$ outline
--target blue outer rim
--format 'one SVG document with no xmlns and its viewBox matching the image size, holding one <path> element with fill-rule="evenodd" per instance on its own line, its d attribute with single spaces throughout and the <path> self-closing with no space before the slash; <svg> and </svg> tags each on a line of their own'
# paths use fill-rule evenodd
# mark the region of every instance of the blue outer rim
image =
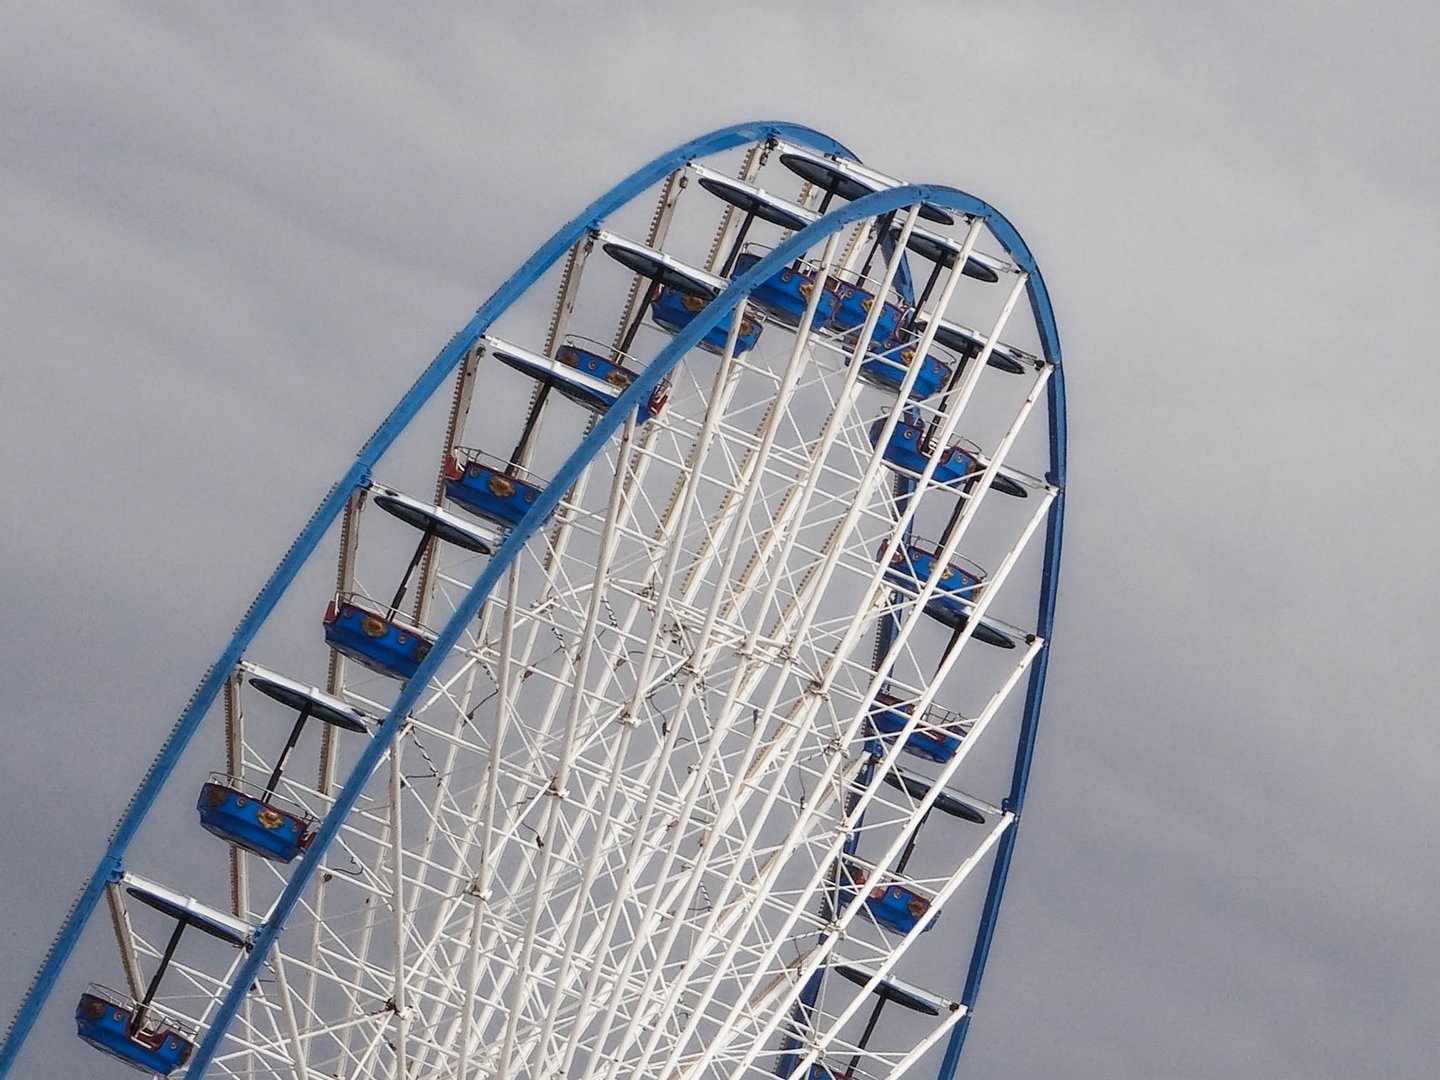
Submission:
<svg viewBox="0 0 1440 1080">
<path fill-rule="evenodd" d="M 187 1067 L 186 1076 L 202 1077 L 264 960 L 320 864 L 321 857 L 384 756 L 405 716 L 525 543 L 631 413 L 691 349 L 771 273 L 836 230 L 857 220 L 923 200 L 983 218 L 1017 264 L 1029 273 L 1029 289 L 1046 356 L 1057 367 L 1049 383 L 1051 483 L 1064 485 L 1064 401 L 1058 340 L 1047 291 L 1027 246 L 1012 225 L 989 204 L 953 188 L 912 184 L 872 194 L 836 209 L 783 243 L 727 289 L 675 337 L 595 425 L 487 565 L 360 756 L 314 840 L 255 936 L 255 947 L 241 965 Z M 855 155 L 835 140 L 809 128 L 774 120 L 735 125 L 704 135 L 654 159 L 599 198 L 557 232 L 494 293 L 422 373 L 358 453 L 356 459 L 319 506 L 248 609 L 227 647 L 204 677 L 128 805 L 95 872 L 72 909 L 30 987 L 0 1049 L 0 1080 L 5 1080 L 107 885 L 118 877 L 125 852 L 240 657 L 359 484 L 490 325 L 591 228 L 690 159 L 775 137 L 856 161 Z M 1058 576 L 1063 494 L 1050 509 L 1038 630 L 1047 640 L 1032 669 L 1008 808 L 1019 814 L 1032 757 Z M 993 933 L 1018 820 L 1001 838 L 963 1000 L 973 1004 Z M 952 1077 L 969 1016 L 953 1032 L 941 1072 L 942 1080 Z"/>
</svg>

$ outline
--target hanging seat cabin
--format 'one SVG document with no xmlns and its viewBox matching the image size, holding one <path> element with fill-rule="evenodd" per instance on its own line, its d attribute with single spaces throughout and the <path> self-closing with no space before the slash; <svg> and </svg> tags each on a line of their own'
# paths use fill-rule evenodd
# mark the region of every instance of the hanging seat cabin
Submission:
<svg viewBox="0 0 1440 1080">
<path fill-rule="evenodd" d="M 861 363 L 860 378 L 871 385 L 895 393 L 899 392 L 908 369 L 915 360 L 915 349 L 893 336 Z M 949 379 L 953 368 L 944 361 L 931 354 L 924 358 L 909 393 L 910 400 L 925 400 L 941 390 Z"/>
<path fill-rule="evenodd" d="M 375 602 L 354 593 L 342 593 L 329 603 L 324 619 L 325 640 L 331 648 L 380 674 L 402 680 L 411 678 L 434 644 L 434 635 L 429 631 L 404 621 Z"/>
<path fill-rule="evenodd" d="M 492 337 L 485 337 L 485 350 L 506 365 L 550 386 L 569 399 L 597 413 L 608 410 L 639 375 L 622 362 L 631 358 L 620 354 L 603 355 L 567 341 L 557 349 L 554 358 L 548 358 Z M 642 424 L 651 419 L 663 404 L 663 399 L 654 395 L 639 407 L 637 417 Z"/>
<path fill-rule="evenodd" d="M 893 881 L 888 883 L 878 880 L 872 884 L 873 869 L 848 860 L 838 864 L 837 894 L 840 905 L 848 904 L 860 890 L 869 887 L 862 910 L 880 926 L 901 934 L 909 933 L 930 911 L 932 904 L 931 899 L 908 885 Z M 927 932 L 937 923 L 938 913 L 929 918 L 921 932 Z"/>
<path fill-rule="evenodd" d="M 141 1071 L 167 1076 L 186 1064 L 193 1051 L 196 1031 L 162 1012 L 152 1002 L 185 928 L 192 927 L 235 946 L 249 950 L 253 940 L 253 928 L 241 920 L 159 884 L 127 872 L 107 886 L 122 908 L 128 896 L 176 920 L 176 926 L 143 998 L 139 1000 L 93 983 L 81 995 L 74 1015 L 79 1036 L 85 1043 Z"/>
<path fill-rule="evenodd" d="M 832 277 L 828 285 L 834 290 L 837 299 L 835 312 L 830 321 L 829 328 L 841 333 L 861 330 L 877 299 L 875 290 L 868 289 L 862 284 L 836 279 Z M 883 302 L 871 338 L 872 342 L 887 342 L 896 335 L 904 312 L 900 305 L 888 300 Z"/>
<path fill-rule="evenodd" d="M 317 820 L 297 807 L 288 806 L 273 796 L 267 798 L 259 788 L 222 773 L 214 773 L 202 787 L 197 803 L 201 824 L 206 830 L 236 846 L 264 858 L 287 864 L 309 847 Z"/>
<path fill-rule="evenodd" d="M 196 1032 L 190 1027 L 168 1016 L 151 1006 L 139 1026 L 134 1024 L 136 1004 L 132 998 L 93 982 L 81 996 L 75 1012 L 78 1036 L 91 1046 L 141 1071 L 166 1076 L 183 1066 L 192 1054 Z"/>
<path fill-rule="evenodd" d="M 793 328 L 798 327 L 808 306 L 818 275 L 818 268 L 806 260 L 783 267 L 750 292 L 749 301 L 780 323 Z M 828 328 L 836 312 L 838 297 L 827 281 L 812 319 L 812 326 L 817 329 Z M 761 261 L 763 255 L 757 251 L 746 251 L 737 258 L 734 269 L 735 277 L 746 273 Z"/>
<path fill-rule="evenodd" d="M 978 357 L 986 341 L 986 335 L 966 326 L 942 318 L 937 324 L 934 340 L 941 345 L 967 357 Z M 1018 374 L 1041 367 L 1041 361 L 1033 355 L 997 340 L 987 360 L 987 365 L 1012 374 Z M 914 334 L 923 333 L 929 317 L 917 312 L 912 318 Z"/>
<path fill-rule="evenodd" d="M 941 569 L 937 583 L 925 608 L 926 613 L 943 624 L 957 630 L 966 626 L 984 581 L 984 572 L 972 564 L 965 566 L 952 562 Z M 885 575 L 886 580 L 910 592 L 918 593 L 935 568 L 938 558 L 938 545 L 914 539 L 904 542 L 895 552 Z M 973 636 L 977 639 L 1002 648 L 1015 648 L 1015 641 L 1000 630 L 981 621 Z"/>
<path fill-rule="evenodd" d="M 783 267 L 755 288 L 750 295 L 750 301 L 778 321 L 792 328 L 797 327 L 803 317 L 819 276 L 819 267 L 807 260 L 801 260 Z M 828 276 L 811 322 L 814 328 L 844 334 L 860 330 L 876 301 L 876 293 L 863 284 Z M 897 303 L 885 301 L 872 333 L 872 341 L 887 341 L 897 333 L 905 312 Z M 743 252 L 736 260 L 734 274 L 738 276 L 752 269 L 764 256 L 758 249 Z"/>
<path fill-rule="evenodd" d="M 918 418 L 908 416 L 896 424 L 884 448 L 883 459 L 897 471 L 907 476 L 920 477 L 931 456 L 923 449 L 923 426 Z M 947 486 L 960 484 L 970 478 L 977 478 L 986 466 L 977 448 L 961 440 L 947 447 L 938 455 L 932 477 L 935 483 Z M 997 472 L 992 481 L 991 489 L 1017 497 L 1026 497 L 1026 489 L 1011 478 Z M 872 445 L 878 445 L 886 421 L 883 417 L 873 423 L 869 432 Z"/>
<path fill-rule="evenodd" d="M 272 793 L 223 773 L 214 773 L 202 787 L 196 803 L 203 829 L 242 849 L 272 861 L 288 863 L 308 848 L 313 837 L 316 820 L 304 811 L 275 799 Z M 299 713 L 298 727 L 311 717 L 343 730 L 365 733 L 369 717 L 336 697 L 249 662 L 238 664 L 240 676 L 261 693 Z M 295 731 L 285 752 L 289 751 L 299 733 Z M 273 778 L 278 781 L 279 765 Z"/>
<path fill-rule="evenodd" d="M 974 722 L 957 713 L 932 704 L 925 712 L 904 745 L 904 751 L 927 760 L 943 763 L 953 758 Z M 914 705 L 882 689 L 876 695 L 874 703 L 875 707 L 869 718 L 872 726 L 883 742 L 885 736 L 894 736 L 902 731 L 914 716 Z M 883 752 L 883 745 L 869 747 L 877 756 Z"/>
<path fill-rule="evenodd" d="M 445 496 L 475 515 L 497 523 L 508 529 L 518 523 L 543 490 L 543 484 L 525 470 L 499 461 L 474 449 L 458 448 L 445 465 Z"/>
<path fill-rule="evenodd" d="M 681 332 L 708 304 L 710 300 L 666 286 L 659 289 L 650 305 L 651 318 L 657 326 L 671 334 Z M 761 322 L 748 315 L 744 315 L 737 335 L 734 354 L 738 357 L 754 348 L 758 341 L 762 330 Z M 702 337 L 698 347 L 710 353 L 723 354 L 729 337 L 730 319 L 724 319 Z"/>
</svg>

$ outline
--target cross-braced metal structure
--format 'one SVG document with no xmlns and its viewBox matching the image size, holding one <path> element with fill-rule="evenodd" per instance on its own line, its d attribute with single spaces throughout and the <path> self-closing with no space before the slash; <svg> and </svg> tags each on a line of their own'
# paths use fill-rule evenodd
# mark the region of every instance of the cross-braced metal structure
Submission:
<svg viewBox="0 0 1440 1080">
<path fill-rule="evenodd" d="M 365 448 L 297 541 L 177 725 L 60 936 L 0 1053 L 0 1078 L 18 1061 L 51 989 L 99 951 L 75 946 L 101 898 L 108 903 L 124 990 L 90 993 L 75 1016 L 83 1040 L 130 1065 L 185 1076 L 335 1078 L 894 1077 L 953 1073 L 993 934 L 1036 733 L 1058 566 L 1064 435 L 1058 345 L 1043 282 L 1019 236 L 990 206 L 949 187 L 902 185 L 814 131 L 757 123 L 715 133 L 657 159 L 561 230 L 452 340 Z M 141 824 L 199 755 L 216 774 L 200 788 L 198 830 Z M 187 829 L 218 868 L 160 889 L 127 874 L 138 861 L 154 877 Z M 178 950 L 186 925 L 241 948 Z M 323 641 L 301 620 L 326 606 Z M 449 379 L 451 408 L 423 409 Z"/>
</svg>

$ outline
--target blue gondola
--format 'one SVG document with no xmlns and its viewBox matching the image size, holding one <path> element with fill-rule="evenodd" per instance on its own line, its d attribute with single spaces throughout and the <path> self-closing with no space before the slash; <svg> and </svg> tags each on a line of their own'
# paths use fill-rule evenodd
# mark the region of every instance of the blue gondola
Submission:
<svg viewBox="0 0 1440 1080">
<path fill-rule="evenodd" d="M 435 643 L 433 635 L 386 612 L 371 601 L 353 594 L 341 594 L 329 603 L 324 619 L 325 640 L 332 649 L 383 675 L 402 680 L 410 679 Z"/>
<path fill-rule="evenodd" d="M 344 730 L 365 733 L 369 717 L 333 695 L 248 662 L 239 663 L 236 679 L 248 678 L 250 685 L 273 700 L 297 711 L 297 718 L 264 789 L 244 783 L 240 778 L 216 772 L 201 788 L 196 804 L 203 829 L 250 853 L 277 862 L 288 863 L 308 848 L 314 834 L 315 818 L 301 810 L 273 799 L 288 754 L 293 750 L 307 721 L 312 718 Z"/>
<path fill-rule="evenodd" d="M 817 275 L 815 270 L 808 271 L 787 265 L 755 288 L 748 297 L 749 301 L 777 321 L 792 328 L 797 327 L 803 317 L 814 289 Z M 817 329 L 827 327 L 834 316 L 838 305 L 838 296 L 828 285 L 823 290 L 812 320 L 812 326 Z M 734 272 L 737 277 L 755 266 L 763 256 L 756 252 L 744 252 L 736 261 Z"/>
<path fill-rule="evenodd" d="M 267 798 L 257 789 L 222 774 L 212 774 L 211 780 L 203 785 L 196 803 L 202 827 L 214 835 L 258 856 L 281 863 L 288 863 L 308 848 L 314 833 L 315 818 L 300 810 L 286 807 L 272 797 Z"/>
<path fill-rule="evenodd" d="M 901 388 L 907 370 L 915 359 L 915 348 L 892 338 L 860 365 L 860 378 L 876 387 L 897 393 Z M 952 369 L 948 364 L 932 355 L 927 355 L 921 362 L 920 369 L 910 389 L 909 396 L 911 400 L 925 400 L 941 390 L 949 379 Z"/>
<path fill-rule="evenodd" d="M 922 448 L 924 431 L 919 420 L 906 419 L 897 422 L 885 447 L 883 459 L 898 471 L 917 477 L 923 472 L 930 457 Z M 947 447 L 939 454 L 932 476 L 933 482 L 942 485 L 953 485 L 978 476 L 986 468 L 975 448 L 956 443 Z M 992 480 L 992 489 L 1015 497 L 1026 497 L 1026 489 L 1009 477 L 997 473 Z M 878 445 L 886 419 L 882 417 L 871 424 L 870 435 L 872 445 Z"/>
<path fill-rule="evenodd" d="M 925 918 L 931 907 L 931 901 L 913 889 L 899 884 L 873 887 L 866 901 L 866 910 L 877 923 L 897 933 L 907 934 Z M 921 933 L 926 932 L 933 928 L 938 920 L 938 913 L 935 917 L 927 919 Z"/>
<path fill-rule="evenodd" d="M 661 287 L 651 305 L 650 312 L 654 322 L 669 333 L 677 333 L 690 323 L 708 304 L 708 300 L 685 293 L 672 287 Z M 735 347 L 735 355 L 739 356 L 753 349 L 763 329 L 759 321 L 747 315 L 742 320 Z M 710 330 L 702 339 L 699 347 L 711 353 L 723 354 L 730 330 L 730 320 L 726 319 Z"/>
<path fill-rule="evenodd" d="M 931 456 L 922 449 L 924 429 L 919 421 L 902 420 L 897 422 L 884 448 L 883 459 L 900 471 L 918 477 L 924 470 Z M 959 444 L 954 444 L 939 453 L 932 476 L 934 482 L 943 485 L 956 484 L 984 469 L 976 455 Z M 885 423 L 883 416 L 872 424 L 869 434 L 872 445 L 878 445 Z"/>
<path fill-rule="evenodd" d="M 522 470 L 491 461 L 477 451 L 461 448 L 447 462 L 445 469 L 445 488 L 447 497 L 470 512 L 508 527 L 516 526 L 544 488 Z"/>
<path fill-rule="evenodd" d="M 876 301 L 875 294 L 859 285 L 832 279 L 831 286 L 837 297 L 836 310 L 830 321 L 830 328 L 840 332 L 858 331 L 863 326 Z M 872 341 L 887 342 L 897 333 L 903 313 L 902 309 L 894 302 L 884 301 L 872 334 Z"/>
<path fill-rule="evenodd" d="M 194 1033 L 174 1020 L 159 1015 L 152 1008 L 139 1026 L 133 1024 L 136 1005 L 129 997 L 97 984 L 91 984 L 81 996 L 75 1012 L 78 1036 L 87 1044 L 141 1071 L 167 1076 L 188 1062 L 194 1047 Z"/>
<path fill-rule="evenodd" d="M 749 301 L 777 320 L 793 328 L 800 324 L 816 284 L 819 270 L 791 264 L 778 271 L 752 291 Z M 844 334 L 858 330 L 863 326 L 876 299 L 874 293 L 857 284 L 832 278 L 827 279 L 812 321 L 812 327 Z M 873 341 L 886 341 L 898 333 L 904 313 L 896 303 L 885 301 L 872 334 Z M 745 252 L 736 260 L 735 272 L 737 276 L 754 267 L 762 257 L 758 252 Z"/>
<path fill-rule="evenodd" d="M 925 607 L 926 614 L 957 631 L 965 626 L 981 591 L 984 576 L 977 566 L 967 569 L 951 562 L 941 570 L 935 589 Z M 909 591 L 918 592 L 934 570 L 938 556 L 936 551 L 922 543 L 911 540 L 897 548 L 886 571 L 886 580 Z M 1002 631 L 982 621 L 973 635 L 976 639 L 1001 648 L 1015 648 L 1015 641 Z"/>
<path fill-rule="evenodd" d="M 876 923 L 897 933 L 908 934 L 930 911 L 932 901 L 916 890 L 900 883 L 893 882 L 888 884 L 878 883 L 870 887 L 862 909 Z M 837 891 L 841 905 L 851 902 L 858 890 L 869 883 L 869 871 L 864 867 L 852 864 L 842 865 Z M 921 933 L 931 930 L 938 920 L 938 911 L 935 916 L 928 919 Z"/>
<path fill-rule="evenodd" d="M 152 1003 L 185 929 L 190 926 L 235 946 L 248 949 L 253 943 L 253 928 L 245 922 L 166 887 L 127 872 L 109 884 L 112 902 L 124 905 L 126 897 L 133 898 L 177 921 L 143 996 L 138 1000 L 93 983 L 80 997 L 75 1013 L 78 1036 L 91 1046 L 139 1070 L 166 1077 L 185 1064 L 194 1049 L 194 1032 L 161 1012 Z"/>
<path fill-rule="evenodd" d="M 943 763 L 952 759 L 959 750 L 963 739 L 971 726 L 971 722 L 957 713 L 932 705 L 926 711 L 905 743 L 905 751 L 927 760 Z M 914 716 L 914 706 L 885 691 L 877 692 L 875 700 L 876 709 L 869 718 L 875 731 L 882 737 L 899 734 Z M 878 753 L 883 747 L 876 746 L 870 749 Z"/>
</svg>

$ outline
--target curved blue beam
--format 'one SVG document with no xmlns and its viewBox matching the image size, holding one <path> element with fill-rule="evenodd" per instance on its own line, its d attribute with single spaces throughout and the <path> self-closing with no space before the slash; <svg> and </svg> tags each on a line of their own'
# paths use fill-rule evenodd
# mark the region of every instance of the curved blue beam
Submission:
<svg viewBox="0 0 1440 1080">
<path fill-rule="evenodd" d="M 1009 794 L 1002 807 L 1014 813 L 1016 819 L 997 842 L 996 852 L 961 1001 L 967 1011 L 953 1029 L 936 1080 L 952 1080 L 969 1028 L 998 920 L 1028 784 L 1038 728 L 1054 622 L 1062 546 L 1067 455 L 1067 438 L 1063 367 L 1053 309 L 1042 278 L 1030 258 L 1029 293 L 1040 329 L 1046 358 L 1055 365 L 1046 391 L 1049 420 L 1050 470 L 1045 479 L 1059 490 L 1048 516 L 1036 629 L 1046 643 L 1032 664 Z M 1011 227 L 1010 236 L 1023 244 Z"/>
<path fill-rule="evenodd" d="M 776 137 L 825 153 L 858 160 L 854 153 L 834 139 L 810 128 L 782 121 L 754 121 L 713 131 L 660 155 L 594 201 L 539 248 L 482 306 L 422 373 L 364 445 L 349 468 L 323 500 L 247 610 L 228 645 L 200 682 L 122 815 L 92 877 L 73 905 L 29 988 L 0 1048 L 0 1080 L 7 1078 L 62 969 L 99 902 L 106 884 L 119 876 L 124 855 L 147 816 L 152 805 L 233 670 L 266 619 L 343 508 L 350 495 L 489 326 L 590 229 L 689 160 Z"/>
<path fill-rule="evenodd" d="M 780 244 L 743 275 L 734 278 L 724 291 L 674 336 L 612 406 L 596 422 L 478 576 L 412 678 L 404 685 L 392 708 L 365 747 L 310 846 L 266 919 L 256 931 L 254 948 L 239 967 L 188 1067 L 192 1076 L 202 1076 L 292 912 L 316 872 L 322 856 L 359 799 L 415 703 L 533 533 L 539 529 L 603 447 L 678 363 L 758 285 L 834 232 L 854 222 L 919 202 L 928 202 L 968 214 L 985 216 L 998 238 L 1013 237 L 1012 257 L 1035 276 L 1031 295 L 1045 295 L 1032 257 L 1013 227 L 988 204 L 954 188 L 909 185 L 870 194 L 833 211 Z M 1047 601 L 1042 596 L 1042 610 L 1053 610 L 1053 591 L 1058 579 L 1052 570 L 1041 585 L 1051 591 Z M 1056 338 L 1047 303 L 1043 334 L 1047 349 Z M 1058 533 L 1051 525 L 1057 542 L 1053 567 L 1058 568 Z M 1050 513 L 1057 516 L 1061 504 L 1057 499 Z"/>
</svg>

